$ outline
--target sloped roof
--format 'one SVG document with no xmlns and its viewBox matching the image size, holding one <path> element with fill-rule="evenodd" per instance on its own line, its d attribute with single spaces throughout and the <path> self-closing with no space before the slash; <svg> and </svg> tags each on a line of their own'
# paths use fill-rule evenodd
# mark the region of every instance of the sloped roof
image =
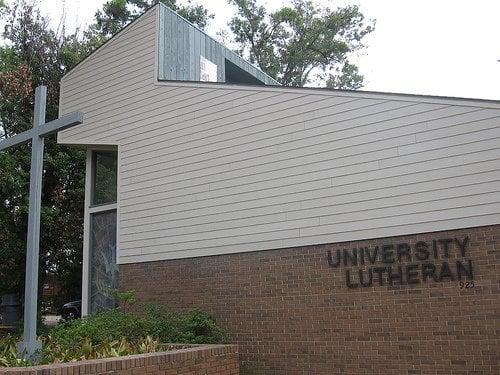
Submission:
<svg viewBox="0 0 500 375">
<path fill-rule="evenodd" d="M 63 76 L 63 79 L 77 70 L 91 57 L 98 53 L 111 48 L 116 38 L 126 32 L 148 13 L 158 7 L 158 15 L 159 19 L 156 25 L 158 47 L 157 51 L 158 67 L 158 80 L 185 81 L 200 81 L 200 55 L 218 65 L 217 83 L 226 83 L 226 72 L 229 68 L 234 73 L 242 75 L 242 79 L 238 83 L 248 83 L 272 85 L 281 85 L 277 81 L 211 37 L 205 32 L 160 2 L 151 7 L 91 53 L 83 59 L 79 63 Z"/>
</svg>

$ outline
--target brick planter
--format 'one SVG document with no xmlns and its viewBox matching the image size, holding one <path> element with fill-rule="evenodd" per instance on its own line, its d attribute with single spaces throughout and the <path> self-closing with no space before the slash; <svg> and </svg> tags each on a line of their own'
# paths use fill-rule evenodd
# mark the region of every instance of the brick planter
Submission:
<svg viewBox="0 0 500 375">
<path fill-rule="evenodd" d="M 169 351 L 93 360 L 89 360 L 59 364 L 36 366 L 31 367 L 1 368 L 0 374 L 37 375 L 68 375 L 91 374 L 130 375 L 150 374 L 155 375 L 178 375 L 183 374 L 198 375 L 239 375 L 238 350 L 237 345 L 200 345 L 182 349 L 177 349 Z"/>
</svg>

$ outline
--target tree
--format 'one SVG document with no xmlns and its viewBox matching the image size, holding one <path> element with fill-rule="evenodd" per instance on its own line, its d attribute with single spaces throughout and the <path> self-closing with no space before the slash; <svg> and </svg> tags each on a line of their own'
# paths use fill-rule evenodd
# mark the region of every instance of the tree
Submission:
<svg viewBox="0 0 500 375">
<path fill-rule="evenodd" d="M 9 7 L 3 7 L 0 14 L 6 26 L 3 35 L 3 44 L 0 49 L 0 138 L 7 138 L 30 128 L 32 124 L 34 88 L 42 83 L 48 87 L 47 108 L 47 121 L 56 118 L 58 114 L 59 82 L 62 76 L 82 58 L 81 51 L 75 35 L 56 35 L 32 3 L 21 1 Z M 46 139 L 42 196 L 40 252 L 40 282 L 42 283 L 47 272 L 55 273 L 63 290 L 62 298 L 74 298 L 78 296 L 81 276 L 82 233 L 84 185 L 84 151 L 57 145 L 54 137 Z M 22 146 L 0 153 L 0 241 L 0 293 L 23 292 L 25 259 L 30 161 L 30 146 Z"/>
<path fill-rule="evenodd" d="M 32 1 L 19 0 L 8 7 L 0 0 L 0 16 L 5 25 L 0 53 L 0 139 L 7 138 L 29 129 L 32 125 L 34 88 L 42 83 L 48 87 L 47 108 L 47 120 L 52 120 L 58 116 L 59 82 L 65 73 L 153 4 L 154 0 L 110 0 L 95 14 L 95 22 L 79 37 L 78 33 L 67 35 L 63 32 L 59 35 L 53 31 Z M 58 145 L 54 137 L 46 139 L 42 195 L 40 253 L 40 285 L 49 271 L 55 276 L 62 290 L 58 303 L 79 298 L 81 291 L 81 282 L 85 156 L 82 150 Z M 30 158 L 30 146 L 22 146 L 0 153 L 0 260 L 0 294 L 24 291 L 24 285 Z M 202 6 L 188 5 L 177 5 L 175 0 L 163 1 L 200 27 L 204 27 L 211 16 Z"/>
<path fill-rule="evenodd" d="M 361 40 L 374 28 L 371 22 L 366 23 L 358 8 L 353 6 L 332 10 L 318 7 L 305 0 L 296 0 L 290 5 L 270 14 L 254 0 L 228 0 L 237 6 L 238 12 L 229 24 L 242 53 L 285 85 L 302 86 L 316 79 L 332 87 L 357 88 L 363 83 L 356 66 L 349 63 L 351 54 L 363 47 Z M 5 26 L 0 52 L 0 139 L 10 137 L 32 127 L 34 87 L 44 83 L 48 88 L 47 121 L 58 116 L 59 82 L 63 75 L 94 50 L 154 4 L 155 0 L 110 0 L 95 14 L 95 22 L 82 34 L 58 34 L 53 31 L 31 1 L 19 0 L 8 7 L 0 0 L 0 16 Z M 40 277 L 41 283 L 47 271 L 53 273 L 64 290 L 60 300 L 78 298 L 80 291 L 81 273 L 84 188 L 84 154 L 82 150 L 58 145 L 53 137 L 46 140 L 43 180 Z M 23 292 L 30 160 L 30 146 L 22 146 L 0 154 L 0 260 L 0 294 L 15 291 Z M 174 0 L 161 1 L 201 28 L 205 27 L 211 16 L 204 7 L 189 3 L 183 6 Z"/>
<path fill-rule="evenodd" d="M 237 15 L 230 20 L 229 26 L 239 47 L 238 52 L 282 84 L 290 86 L 303 86 L 313 81 L 337 88 L 360 88 L 363 78 L 359 73 L 357 67 L 349 62 L 349 58 L 354 52 L 363 48 L 362 39 L 374 29 L 374 21 L 365 22 L 364 17 L 357 6 L 348 6 L 334 10 L 318 6 L 307 0 L 293 0 L 291 6 L 284 6 L 270 14 L 263 5 L 258 5 L 256 0 L 229 0 L 237 9 Z"/>
<path fill-rule="evenodd" d="M 102 10 L 98 10 L 95 15 L 95 21 L 85 33 L 87 41 L 90 45 L 90 50 L 101 44 L 110 38 L 156 3 L 159 2 L 156 0 L 110 0 L 104 4 Z M 179 5 L 177 0 L 160 0 L 160 2 L 172 9 L 188 20 L 204 30 L 209 20 L 214 17 L 201 5 L 193 5 L 190 0 L 187 5 Z"/>
</svg>

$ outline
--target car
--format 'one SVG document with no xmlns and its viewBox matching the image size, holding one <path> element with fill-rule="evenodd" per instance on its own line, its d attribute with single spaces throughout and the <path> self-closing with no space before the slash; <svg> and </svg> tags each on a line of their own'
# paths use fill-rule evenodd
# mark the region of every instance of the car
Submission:
<svg viewBox="0 0 500 375">
<path fill-rule="evenodd" d="M 81 316 L 81 300 L 77 300 L 79 301 L 75 301 L 69 302 L 63 305 L 61 311 L 61 315 L 64 320 L 70 320 L 78 318 L 82 317 Z"/>
</svg>

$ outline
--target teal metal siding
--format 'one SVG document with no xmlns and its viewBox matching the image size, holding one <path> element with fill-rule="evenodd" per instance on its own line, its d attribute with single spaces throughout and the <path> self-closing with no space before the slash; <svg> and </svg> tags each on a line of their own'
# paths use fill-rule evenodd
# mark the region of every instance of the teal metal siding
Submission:
<svg viewBox="0 0 500 375">
<path fill-rule="evenodd" d="M 261 82 L 267 85 L 279 85 L 279 83 L 206 34 L 195 26 L 164 5 L 160 3 L 159 16 L 159 80 L 200 81 L 200 56 L 204 57 L 217 65 L 217 82 L 226 82 L 225 64 L 226 59 L 251 75 Z"/>
</svg>

